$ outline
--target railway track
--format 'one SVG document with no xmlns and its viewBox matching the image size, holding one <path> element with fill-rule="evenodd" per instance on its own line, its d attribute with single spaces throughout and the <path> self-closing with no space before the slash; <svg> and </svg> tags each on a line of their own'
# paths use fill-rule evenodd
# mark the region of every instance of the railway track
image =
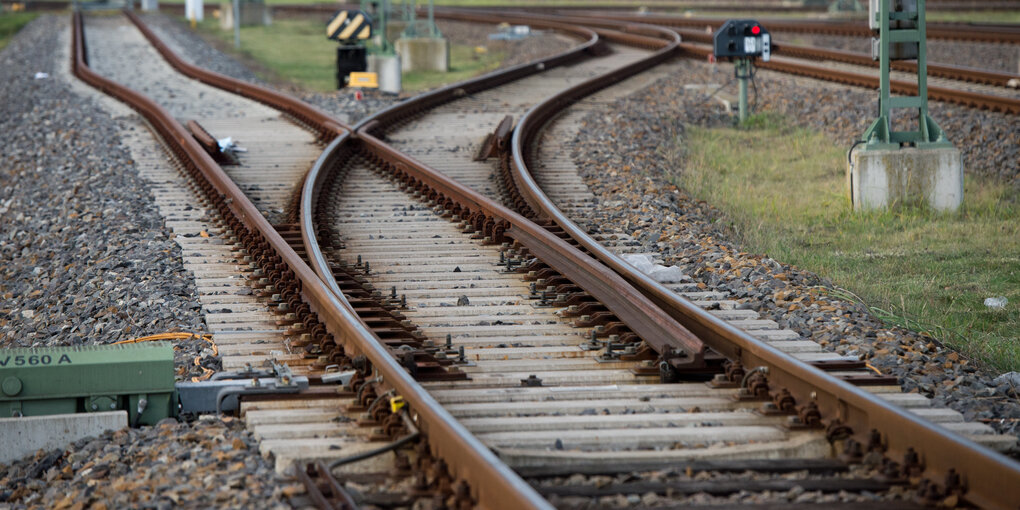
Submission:
<svg viewBox="0 0 1020 510">
<path fill-rule="evenodd" d="M 1016 75 L 941 65 L 929 65 L 929 72 L 932 76 L 947 79 L 941 81 L 929 80 L 928 93 L 929 99 L 1010 114 L 1020 114 L 1020 96 L 1010 84 L 1019 79 Z M 878 67 L 869 57 L 849 52 L 789 46 L 777 42 L 775 53 L 797 58 L 774 58 L 768 62 L 756 62 L 756 67 L 859 87 L 874 89 L 879 86 L 879 77 L 868 68 Z M 681 54 L 694 58 L 707 59 L 712 57 L 711 34 L 695 30 L 677 30 L 685 42 L 679 46 Z M 585 25 L 615 29 L 626 26 L 628 18 L 579 16 L 552 16 L 544 19 L 556 19 Z M 917 95 L 916 81 L 891 79 L 892 93 L 906 95 Z M 916 66 L 911 62 L 898 62 L 893 70 L 905 73 L 916 72 Z M 685 19 L 679 18 L 678 26 L 691 26 Z M 819 65 L 813 62 L 819 60 L 830 61 L 835 64 Z M 674 18 L 664 18 L 664 26 L 670 26 Z M 648 21 L 659 23 L 663 19 L 656 18 Z M 986 84 L 991 86 L 983 87 L 967 84 Z M 781 28 L 765 25 L 777 30 Z M 845 67 L 839 64 L 852 64 Z"/>
<path fill-rule="evenodd" d="M 371 447 L 344 438 L 372 437 L 374 430 L 336 422 L 368 410 L 361 424 L 384 426 L 396 437 L 418 428 L 428 440 L 412 457 L 446 500 L 489 507 L 545 506 L 543 500 L 488 450 L 494 447 L 505 461 L 538 478 L 596 472 L 609 456 L 628 469 L 651 469 L 682 460 L 716 478 L 723 494 L 726 470 L 810 470 L 811 461 L 799 459 L 783 467 L 754 467 L 746 450 L 828 455 L 831 440 L 894 459 L 908 455 L 912 445 L 924 460 L 888 475 L 924 475 L 933 481 L 928 497 L 953 497 L 961 487 L 939 487 L 952 466 L 965 476 L 967 501 L 993 508 L 1012 496 L 986 488 L 1016 479 L 1017 466 L 821 373 L 764 342 L 721 322 L 724 306 L 714 316 L 676 295 L 691 289 L 659 289 L 620 265 L 535 198 L 542 192 L 526 185 L 525 147 L 559 107 L 672 56 L 679 40 L 663 30 L 641 29 L 636 34 L 600 30 L 611 45 L 632 44 L 652 49 L 601 57 L 631 59 L 626 66 L 598 77 L 602 44 L 591 31 L 549 23 L 588 40 L 571 52 L 422 95 L 350 129 L 291 105 L 313 133 L 305 145 L 330 142 L 305 181 L 300 211 L 283 209 L 283 183 L 265 191 L 250 181 L 246 196 L 235 181 L 253 176 L 244 167 L 224 172 L 172 116 L 145 99 L 91 72 L 81 57 L 83 42 L 76 37 L 76 72 L 87 81 L 113 93 L 140 109 L 187 171 L 197 177 L 208 205 L 222 215 L 218 225 L 206 225 L 207 238 L 237 242 L 233 251 L 215 253 L 229 264 L 249 262 L 249 280 L 265 311 L 253 311 L 255 320 L 269 319 L 284 331 L 265 331 L 284 352 L 262 354 L 306 368 L 315 379 L 331 363 L 360 370 L 345 390 L 322 384 L 301 402 L 248 402 L 243 409 L 267 451 L 286 458 L 336 457 L 326 449 L 335 444 L 346 454 Z M 511 142 L 509 129 L 495 129 L 491 119 L 534 106 L 535 97 L 493 106 L 485 96 L 487 88 L 519 86 L 526 81 L 579 85 L 530 110 Z M 498 165 L 468 163 L 469 150 L 433 160 L 445 171 L 436 171 L 382 141 L 388 140 L 427 160 L 451 143 L 468 144 L 469 129 L 478 135 L 493 128 Z M 661 384 L 685 373 L 712 374 L 723 360 L 704 346 L 730 359 L 726 377 L 716 377 L 716 388 L 700 382 Z M 868 484 L 863 475 L 816 482 L 820 486 L 880 490 L 897 484 Z M 633 283 L 627 283 L 559 238 L 581 245 Z M 852 360 L 798 355 L 814 363 L 854 367 Z M 491 199 L 504 200 L 546 224 L 546 230 Z M 697 464 L 696 458 L 723 459 L 729 452 L 744 464 Z M 390 396 L 400 396 L 410 409 L 406 414 L 381 404 Z M 795 403 L 807 430 L 786 427 Z M 408 238 L 426 241 L 412 253 L 395 252 Z M 887 386 L 874 388 L 889 400 L 911 401 Z M 555 76 L 558 65 L 590 70 L 574 76 Z M 660 483 L 648 492 L 683 492 L 677 484 Z M 250 337 L 237 344 L 265 352 L 265 345 Z M 831 463 L 815 471 L 846 472 L 846 463 Z M 773 400 L 776 413 L 754 414 L 750 408 L 771 409 L 760 399 Z M 438 132 L 430 148 L 418 143 L 428 131 Z M 263 96 L 260 101 L 284 108 L 285 99 Z M 581 487 L 581 497 L 599 497 L 596 490 Z M 816 418 L 827 428 L 810 430 Z M 265 216 L 281 215 L 274 227 Z M 301 230 L 290 222 L 300 213 Z"/>
<path fill-rule="evenodd" d="M 1008 73 L 929 63 L 928 99 L 1009 114 L 1020 114 L 1020 97 L 1015 86 L 1020 76 Z M 873 89 L 879 87 L 879 78 L 873 70 L 878 66 L 869 56 L 852 52 L 789 45 L 774 41 L 773 52 L 783 57 L 755 64 L 761 68 L 858 87 Z M 604 29 L 621 30 L 636 23 L 675 28 L 684 41 L 680 46 L 679 54 L 693 58 L 706 59 L 712 57 L 711 34 L 704 32 L 705 27 L 716 27 L 726 20 L 711 18 L 690 18 L 662 15 L 628 15 L 615 12 L 599 13 L 579 13 L 569 8 L 561 14 L 540 14 L 548 11 L 540 9 L 536 13 L 531 11 L 511 11 L 526 22 L 539 20 L 567 22 Z M 1012 27 L 983 26 L 948 24 L 937 30 L 933 28 L 940 25 L 929 23 L 928 37 L 1012 44 L 1017 35 Z M 772 31 L 783 31 L 871 37 L 871 32 L 861 23 L 798 22 L 770 20 L 764 22 Z M 916 83 L 908 73 L 916 73 L 916 65 L 911 62 L 894 62 L 893 71 L 906 74 L 894 74 L 891 86 L 894 94 L 917 95 Z M 445 16 L 467 15 L 474 13 L 486 13 L 493 16 L 506 15 L 506 11 L 492 11 L 464 9 L 441 9 Z M 277 6 L 284 12 L 303 13 L 325 13 L 329 9 L 316 6 Z"/>
<path fill-rule="evenodd" d="M 869 55 L 846 51 L 777 43 L 772 46 L 772 54 L 810 60 L 838 62 L 862 67 L 877 68 L 879 64 Z M 1018 75 L 1014 74 L 956 66 L 929 63 L 927 67 L 929 76 L 965 82 L 989 85 L 996 87 L 1016 89 L 1016 85 L 1011 85 L 1010 80 L 1018 80 Z M 685 41 L 712 45 L 712 36 L 703 31 L 693 30 L 677 30 Z M 917 69 L 916 63 L 912 61 L 894 61 L 891 65 L 893 71 L 916 74 Z M 995 91 L 986 91 L 989 95 L 993 95 Z"/>
<path fill-rule="evenodd" d="M 927 34 L 930 39 L 983 42 L 1002 44 L 1020 44 L 1020 30 L 1014 25 L 988 25 L 957 23 L 927 23 Z M 771 30 L 777 32 L 810 33 L 832 35 L 840 35 L 871 38 L 873 34 L 864 21 L 821 21 L 762 19 L 761 22 Z M 620 22 L 650 24 L 673 27 L 703 29 L 707 26 L 717 29 L 727 18 L 692 18 L 679 15 L 661 14 L 633 14 L 609 13 L 604 17 Z"/>
</svg>

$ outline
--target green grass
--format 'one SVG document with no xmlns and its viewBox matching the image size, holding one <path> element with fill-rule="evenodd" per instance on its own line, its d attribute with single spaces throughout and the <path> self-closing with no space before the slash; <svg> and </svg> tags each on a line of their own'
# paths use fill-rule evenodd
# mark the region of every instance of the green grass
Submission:
<svg viewBox="0 0 1020 510">
<path fill-rule="evenodd" d="M 501 52 L 476 52 L 474 47 L 463 45 L 452 45 L 450 49 L 449 72 L 426 71 L 406 72 L 402 74 L 402 85 L 405 92 L 412 93 L 423 91 L 446 84 L 456 82 L 470 78 L 498 68 L 505 55 Z"/>
<path fill-rule="evenodd" d="M 37 13 L 13 12 L 5 12 L 0 15 L 0 50 L 6 47 L 15 34 L 22 28 L 39 15 Z"/>
<path fill-rule="evenodd" d="M 1020 221 L 1020 192 L 1001 183 L 967 176 L 963 208 L 951 214 L 906 207 L 871 213 L 853 213 L 847 196 L 845 176 L 846 148 L 834 146 L 824 134 L 792 127 L 786 119 L 771 115 L 752 116 L 747 129 L 689 129 L 680 149 L 683 156 L 682 170 L 672 177 L 678 185 L 721 209 L 741 238 L 745 250 L 761 253 L 822 275 L 863 300 L 883 321 L 925 333 L 998 370 L 1020 370 Z M 1010 302 L 1004 310 L 989 310 L 983 303 L 985 297 L 1006 296 Z"/>
<path fill-rule="evenodd" d="M 335 64 L 337 43 L 324 37 L 324 24 L 317 20 L 295 19 L 278 19 L 270 26 L 241 27 L 241 52 L 264 68 L 263 77 L 273 81 L 287 81 L 304 88 L 320 91 L 335 91 Z M 498 67 L 504 55 L 499 52 L 476 53 L 472 46 L 452 45 L 450 55 L 450 72 L 422 72 L 404 73 L 402 83 L 405 92 L 413 93 L 472 77 Z M 200 30 L 226 42 L 228 50 L 233 48 L 233 31 L 220 30 L 218 20 L 209 17 L 197 26 Z"/>
<path fill-rule="evenodd" d="M 277 19 L 269 26 L 241 27 L 241 53 L 260 64 L 272 76 L 266 76 L 267 72 L 262 72 L 263 77 L 272 81 L 287 81 L 310 89 L 322 91 L 335 90 L 335 71 L 336 43 L 324 37 L 324 25 L 320 22 L 286 19 Z M 233 30 L 220 30 L 218 20 L 207 16 L 198 26 L 199 30 L 224 41 L 229 49 L 233 49 Z"/>
</svg>

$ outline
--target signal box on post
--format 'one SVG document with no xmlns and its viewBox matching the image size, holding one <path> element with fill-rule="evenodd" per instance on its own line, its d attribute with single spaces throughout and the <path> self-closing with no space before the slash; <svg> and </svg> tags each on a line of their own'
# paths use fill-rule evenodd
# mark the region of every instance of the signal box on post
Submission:
<svg viewBox="0 0 1020 510">
<path fill-rule="evenodd" d="M 748 58 L 761 57 L 763 61 L 769 61 L 771 54 L 771 38 L 769 32 L 755 20 L 728 20 L 713 34 L 713 51 L 716 58 L 723 57 Z"/>
</svg>

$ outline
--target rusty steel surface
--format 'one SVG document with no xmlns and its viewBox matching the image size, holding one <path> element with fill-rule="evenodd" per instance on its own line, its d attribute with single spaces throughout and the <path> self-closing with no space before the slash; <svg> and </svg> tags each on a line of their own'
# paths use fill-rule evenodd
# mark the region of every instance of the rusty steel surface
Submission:
<svg viewBox="0 0 1020 510">
<path fill-rule="evenodd" d="M 761 68 L 849 85 L 874 89 L 879 86 L 879 77 L 813 66 L 787 60 L 773 59 L 768 62 L 755 62 Z M 928 85 L 928 99 L 1015 115 L 1020 113 L 1020 99 L 1012 97 L 991 95 Z M 1004 73 L 968 69 L 951 66 L 929 66 L 929 71 L 934 70 L 933 75 L 981 83 L 989 83 L 1003 86 L 1015 76 Z M 680 44 L 680 53 L 686 56 L 706 59 L 712 55 L 711 35 L 692 31 L 677 31 L 686 41 Z M 799 47 L 790 47 L 779 45 L 776 51 L 782 55 L 785 48 L 790 48 L 787 54 L 794 56 L 823 55 L 827 59 L 863 65 L 859 59 L 848 60 L 853 53 L 830 50 L 812 50 L 805 52 Z M 558 19 L 580 24 L 608 28 L 627 29 L 629 21 L 618 21 L 608 18 L 565 16 L 550 16 L 543 19 Z M 916 95 L 917 91 L 916 83 L 894 80 L 890 83 L 895 94 Z M 894 69 L 916 73 L 916 65 L 908 62 L 897 62 Z M 687 41 L 705 43 L 710 46 L 700 46 Z"/>
<path fill-rule="evenodd" d="M 578 85 L 534 107 L 519 123 L 512 140 L 514 178 L 530 206 L 546 218 L 550 218 L 583 247 L 640 289 L 650 298 L 669 312 L 714 349 L 732 360 L 738 360 L 748 369 L 767 366 L 769 388 L 774 391 L 787 388 L 800 404 L 814 403 L 830 426 L 842 424 L 849 427 L 860 441 L 866 441 L 871 430 L 878 429 L 887 441 L 890 458 L 906 455 L 909 447 L 921 453 L 927 468 L 926 476 L 939 483 L 953 470 L 963 474 L 970 489 L 966 496 L 972 503 L 989 508 L 1014 508 L 1020 499 L 1020 464 L 885 402 L 871 394 L 788 355 L 713 316 L 632 267 L 593 239 L 555 207 L 531 176 L 528 167 L 528 148 L 534 144 L 542 127 L 566 105 L 608 84 L 596 80 Z"/>
<path fill-rule="evenodd" d="M 878 62 L 866 54 L 841 50 L 817 48 L 779 43 L 773 40 L 772 45 L 772 55 L 781 55 L 816 60 L 828 60 L 869 67 L 878 67 Z M 929 62 L 927 66 L 929 76 L 931 76 L 1002 87 L 1008 87 L 1008 82 L 1012 79 L 1020 78 L 1020 75 L 1002 72 L 948 65 L 934 64 Z M 712 44 L 712 35 L 701 31 L 687 30 L 676 30 L 685 41 Z M 893 70 L 913 73 L 917 73 L 917 65 L 912 61 L 893 61 L 891 65 Z"/>
<path fill-rule="evenodd" d="M 474 493 L 486 508 L 551 508 L 544 500 L 453 418 L 415 381 L 345 303 L 327 287 L 271 225 L 236 185 L 177 121 L 161 107 L 146 97 L 93 72 L 85 62 L 81 13 L 74 13 L 72 42 L 72 69 L 75 75 L 92 86 L 126 103 L 140 113 L 187 167 L 192 168 L 220 197 L 219 204 L 228 208 L 235 218 L 257 235 L 267 247 L 275 251 L 301 283 L 300 293 L 336 340 L 354 353 L 365 355 L 388 387 L 392 388 L 412 406 L 412 414 L 440 457 L 447 460 L 452 474 L 469 482 Z"/>
<path fill-rule="evenodd" d="M 245 82 L 190 64 L 179 57 L 148 28 L 133 11 L 124 11 L 125 15 L 142 33 L 168 63 L 183 74 L 213 86 L 251 99 L 270 106 L 287 114 L 313 128 L 322 140 L 327 141 L 351 129 L 316 107 L 292 97 L 267 88 Z"/>
<path fill-rule="evenodd" d="M 386 127 L 376 119 L 359 124 L 356 134 L 339 131 L 315 168 L 327 168 L 349 151 L 362 150 L 403 176 L 477 216 L 482 215 L 572 279 L 601 293 L 639 288 L 639 294 L 627 294 L 622 298 L 639 311 L 663 308 L 687 327 L 679 330 L 661 322 L 648 326 L 684 338 L 686 333 L 703 348 L 702 341 L 748 368 L 767 367 L 770 389 L 787 388 L 800 403 L 815 402 L 826 421 L 850 427 L 855 437 L 865 437 L 873 428 L 882 431 L 891 456 L 904 454 L 909 446 L 921 453 L 926 475 L 939 482 L 952 468 L 962 474 L 969 489 L 966 500 L 987 508 L 1014 508 L 1020 499 L 1020 465 L 900 410 L 752 338 L 694 306 L 628 266 L 593 241 L 577 240 L 607 265 L 602 266 L 528 220 L 399 153 L 372 134 Z M 277 253 L 302 284 L 300 294 L 325 323 L 330 334 L 352 354 L 365 354 L 384 383 L 409 401 L 415 419 L 439 457 L 446 459 L 454 476 L 465 479 L 484 508 L 549 508 L 547 503 L 462 426 L 414 381 L 340 296 L 323 283 L 185 129 L 154 102 L 93 72 L 85 63 L 80 14 L 74 14 L 73 71 L 85 82 L 131 105 L 148 120 L 155 131 L 222 196 L 222 205 Z M 548 113 L 537 114 L 514 135 L 515 164 L 526 170 L 523 154 L 526 130 L 538 130 L 555 112 L 548 106 Z M 664 60 L 679 52 L 699 51 L 673 40 L 664 42 L 654 57 Z M 565 105 L 606 85 L 585 82 L 577 87 L 573 98 L 555 97 L 555 105 Z M 311 173 L 305 184 L 306 199 L 316 196 L 315 184 L 325 178 Z M 308 223 L 302 236 L 314 246 L 314 226 Z M 302 202 L 302 223 L 311 222 L 311 207 Z M 409 115 L 390 109 L 387 114 L 396 121 Z M 464 89 L 448 88 L 451 99 L 464 94 Z M 653 31 L 643 27 L 641 37 L 651 39 Z M 553 211 L 539 201 L 535 210 Z M 645 69 L 636 65 L 630 73 Z M 621 73 L 613 79 L 623 79 L 627 74 Z"/>
<path fill-rule="evenodd" d="M 943 78 L 1002 87 L 1007 87 L 1010 80 L 1020 78 L 1020 75 L 951 65 L 933 64 L 929 62 L 927 65 L 928 75 Z M 866 54 L 839 50 L 814 48 L 803 46 L 782 44 L 773 46 L 773 53 L 795 57 L 819 60 L 828 60 L 870 67 L 878 67 L 879 63 Z M 912 73 L 917 73 L 917 64 L 912 61 L 893 61 L 890 69 Z"/>
<path fill-rule="evenodd" d="M 757 62 L 758 67 L 797 75 L 861 87 L 875 89 L 880 85 L 878 76 L 865 75 L 844 71 L 808 66 L 787 60 L 773 58 L 770 62 Z M 1020 114 L 1020 99 L 1010 97 L 989 95 L 928 85 L 928 99 L 1015 115 Z M 898 80 L 890 80 L 892 93 L 903 95 L 917 95 L 917 85 L 913 82 Z"/>
<path fill-rule="evenodd" d="M 1020 44 L 1020 28 L 1013 25 L 977 25 L 927 22 L 927 34 L 930 39 L 940 39 L 1010 44 Z M 864 19 L 852 22 L 840 21 L 796 21 L 777 19 L 758 19 L 761 23 L 773 32 L 792 32 L 863 37 L 873 37 L 872 33 Z M 629 22 L 702 29 L 709 27 L 715 30 L 725 22 L 728 18 L 691 17 L 663 14 L 646 14 L 642 15 L 614 13 L 607 13 L 598 17 L 624 22 Z"/>
<path fill-rule="evenodd" d="M 514 212 L 395 150 L 374 135 L 391 125 L 420 111 L 454 100 L 471 92 L 491 88 L 582 57 L 584 52 L 595 46 L 600 38 L 591 31 L 548 20 L 528 19 L 531 25 L 591 36 L 583 45 L 565 53 L 442 88 L 389 108 L 368 118 L 356 127 L 357 136 L 364 144 L 365 150 L 392 165 L 397 173 L 422 182 L 444 198 L 466 209 L 465 216 L 480 213 L 491 221 L 506 223 L 506 233 L 526 246 L 544 262 L 589 292 L 659 353 L 682 349 L 688 363 L 696 366 L 704 362 L 705 346 L 693 335 L 616 275 L 547 231 Z M 329 157 L 327 151 L 307 178 L 301 210 L 306 251 L 311 254 L 319 250 L 315 240 L 311 199 L 321 193 L 314 187 L 325 180 L 323 168 Z M 661 47 L 678 41 L 667 41 L 647 35 L 662 32 L 652 27 L 634 28 L 632 33 L 598 30 L 607 39 L 643 47 Z M 470 21 L 499 21 L 520 22 L 518 18 L 472 13 L 450 13 L 450 19 Z M 332 278 L 324 259 L 319 253 L 311 256 L 318 274 L 328 281 Z M 633 74 L 636 68 L 629 67 L 621 71 L 621 76 Z M 340 151 L 340 143 L 331 148 Z M 667 58 L 668 51 L 658 58 Z"/>
</svg>

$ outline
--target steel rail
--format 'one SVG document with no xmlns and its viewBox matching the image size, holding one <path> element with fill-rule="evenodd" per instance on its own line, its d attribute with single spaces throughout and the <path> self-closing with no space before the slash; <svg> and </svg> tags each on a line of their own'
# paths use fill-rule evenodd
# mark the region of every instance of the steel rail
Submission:
<svg viewBox="0 0 1020 510">
<path fill-rule="evenodd" d="M 585 53 L 592 52 L 600 43 L 597 34 L 587 29 L 563 25 L 558 27 L 581 38 L 583 42 L 569 50 L 553 56 L 490 73 L 481 78 L 469 79 L 418 95 L 399 104 L 388 107 L 364 119 L 353 128 L 352 132 L 375 126 L 383 126 L 396 124 L 423 111 L 434 108 L 468 94 L 484 90 L 540 72 L 546 68 L 565 64 L 584 58 Z M 301 226 L 302 239 L 313 269 L 326 284 L 339 296 L 343 296 L 318 243 L 314 219 L 314 208 L 321 194 L 321 188 L 333 170 L 339 167 L 354 150 L 354 140 L 350 137 L 339 137 L 327 146 L 305 178 L 302 189 L 299 219 Z M 492 17 L 468 13 L 438 14 L 457 21 L 492 21 Z M 304 7 L 311 7 L 314 12 L 322 12 L 320 6 L 289 6 L 301 7 L 300 12 L 308 12 Z"/>
<path fill-rule="evenodd" d="M 927 23 L 927 34 L 930 39 L 939 39 L 1007 44 L 1020 44 L 1020 30 L 1013 26 L 966 25 L 935 23 Z M 761 23 L 773 32 L 790 32 L 867 37 L 874 36 L 864 20 L 856 22 L 796 21 L 773 19 L 760 19 Z M 675 15 L 657 14 L 649 14 L 641 15 L 612 13 L 601 16 L 594 12 L 593 16 L 616 21 L 703 29 L 707 26 L 717 30 L 728 18 L 689 18 Z"/>
<path fill-rule="evenodd" d="M 778 43 L 773 39 L 772 48 L 772 53 L 781 55 L 816 60 L 828 60 L 868 67 L 878 67 L 879 63 L 866 54 L 841 50 L 816 48 L 804 46 Z M 962 81 L 992 85 L 1000 87 L 1009 87 L 1010 80 L 1020 79 L 1020 75 L 1009 73 L 958 66 L 928 63 L 928 75 Z M 676 30 L 685 41 L 712 44 L 712 34 L 691 30 Z M 917 73 L 917 64 L 912 61 L 892 61 L 892 68 L 899 71 Z"/>
<path fill-rule="evenodd" d="M 207 84 L 267 105 L 283 112 L 308 125 L 318 133 L 320 139 L 327 142 L 339 135 L 350 131 L 350 127 L 318 108 L 288 95 L 260 86 L 229 77 L 200 67 L 185 61 L 170 49 L 133 11 L 122 11 L 127 17 L 170 65 L 183 74 Z"/>
<path fill-rule="evenodd" d="M 552 220 L 575 241 L 669 312 L 714 349 L 732 360 L 739 360 L 746 368 L 766 367 L 771 390 L 788 389 L 799 403 L 814 403 L 830 426 L 841 424 L 849 427 L 855 437 L 865 444 L 872 429 L 880 430 L 888 447 L 887 456 L 905 456 L 910 448 L 920 453 L 926 468 L 924 473 L 930 480 L 941 481 L 953 470 L 962 475 L 969 490 L 965 495 L 968 501 L 986 508 L 1015 508 L 1020 498 L 1020 464 L 956 434 L 952 433 L 884 401 L 873 395 L 786 354 L 715 317 L 637 270 L 593 239 L 556 207 L 535 182 L 529 170 L 529 148 L 534 146 L 543 127 L 564 108 L 584 96 L 607 86 L 605 76 L 572 87 L 534 107 L 520 120 L 511 140 L 513 178 L 528 204 L 543 217 Z"/>
<path fill-rule="evenodd" d="M 768 62 L 757 61 L 755 65 L 761 68 L 849 85 L 873 89 L 879 87 L 879 77 L 823 68 L 774 58 Z M 928 99 L 1016 115 L 1020 114 L 1020 99 L 1009 97 L 984 94 L 928 85 Z M 587 16 L 542 16 L 542 19 L 552 20 L 556 19 L 589 26 L 608 28 L 617 28 L 633 26 L 627 22 L 623 22 Z M 692 34 L 688 31 L 682 31 L 681 38 L 686 34 L 694 40 L 709 42 L 709 46 L 701 46 L 685 42 L 680 44 L 681 54 L 706 59 L 712 55 L 711 37 L 704 34 Z M 904 95 L 917 95 L 917 84 L 908 81 L 890 80 L 893 93 Z"/>
<path fill-rule="evenodd" d="M 466 480 L 470 484 L 472 493 L 484 508 L 552 508 L 541 497 L 460 424 L 400 366 L 378 338 L 336 294 L 328 288 L 272 226 L 231 179 L 168 112 L 147 97 L 102 76 L 89 69 L 85 57 L 82 15 L 75 12 L 72 26 L 72 69 L 75 75 L 90 85 L 124 102 L 140 113 L 195 177 L 210 187 L 216 207 L 224 207 L 260 241 L 276 252 L 301 283 L 300 294 L 325 325 L 328 332 L 352 354 L 365 354 L 386 385 L 392 388 L 412 406 L 412 414 L 417 424 L 429 438 L 429 444 L 440 458 L 447 459 L 451 474 Z"/>
<path fill-rule="evenodd" d="M 356 136 L 362 144 L 359 148 L 392 166 L 396 173 L 426 186 L 443 201 L 451 201 L 461 208 L 460 214 L 466 219 L 479 214 L 485 218 L 480 223 L 502 224 L 505 234 L 521 243 L 542 261 L 571 280 L 601 302 L 634 332 L 659 352 L 680 351 L 673 363 L 699 366 L 704 363 L 705 347 L 697 338 L 613 273 L 546 230 L 520 215 L 445 176 L 440 172 L 408 157 L 391 147 L 378 137 L 386 128 L 420 111 L 465 96 L 467 89 L 473 92 L 501 85 L 509 81 L 522 78 L 578 57 L 599 40 L 593 32 L 583 29 L 593 37 L 583 47 L 562 54 L 481 77 L 445 87 L 382 111 L 355 126 Z M 315 188 L 325 182 L 327 166 L 340 161 L 331 151 L 341 151 L 341 144 L 335 144 L 322 156 L 307 176 L 301 209 L 302 236 L 316 272 L 336 291 L 337 287 L 324 256 L 315 252 L 319 250 L 315 233 L 313 200 L 322 193 Z M 655 44 L 653 39 L 644 35 L 604 31 L 607 37 L 637 45 Z M 508 20 L 506 16 L 494 17 L 470 14 L 470 20 Z M 539 26 L 558 29 L 567 25 L 551 22 L 538 22 Z"/>
<path fill-rule="evenodd" d="M 416 96 L 398 104 L 393 105 L 374 114 L 355 126 L 355 130 L 363 129 L 372 122 L 379 128 L 395 125 L 404 120 L 420 113 L 465 96 L 533 75 L 554 67 L 569 64 L 601 51 L 603 43 L 596 33 L 590 29 L 559 22 L 547 22 L 535 26 L 560 31 L 581 38 L 583 42 L 571 49 L 552 56 L 521 64 L 449 85 Z M 521 23 L 529 22 L 528 18 L 509 16 L 495 16 L 488 13 L 452 12 L 436 12 L 436 17 L 457 21 L 492 23 L 504 22 Z"/>
<path fill-rule="evenodd" d="M 928 99 L 1016 115 L 1020 114 L 1020 99 L 1002 96 L 989 95 L 928 85 Z M 879 87 L 879 78 L 850 72 L 807 66 L 786 60 L 774 58 L 768 62 L 756 62 L 757 67 L 798 75 L 873 89 Z M 916 95 L 918 91 L 917 84 L 912 82 L 899 80 L 889 80 L 892 93 L 904 95 Z"/>
</svg>

